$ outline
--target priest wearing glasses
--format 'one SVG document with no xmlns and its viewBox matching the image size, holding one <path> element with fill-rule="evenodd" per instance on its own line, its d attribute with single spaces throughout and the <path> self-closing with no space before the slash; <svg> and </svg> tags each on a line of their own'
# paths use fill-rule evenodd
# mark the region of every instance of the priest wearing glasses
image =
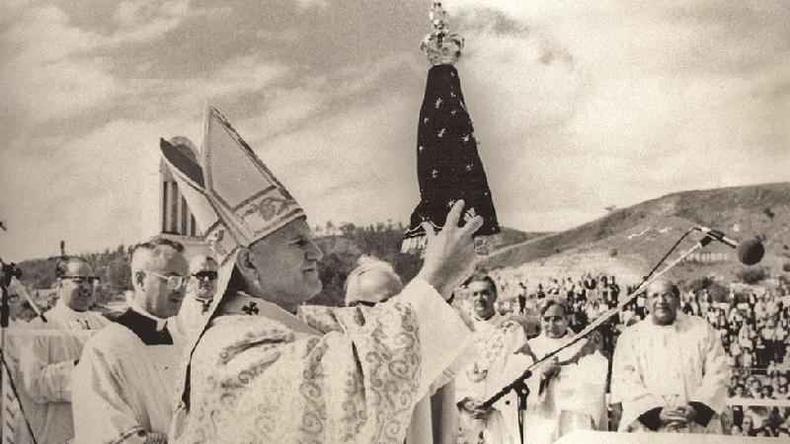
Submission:
<svg viewBox="0 0 790 444">
<path fill-rule="evenodd" d="M 74 391 L 75 443 L 164 443 L 172 412 L 174 392 L 184 345 L 178 334 L 171 335 L 166 319 L 177 314 L 184 298 L 188 267 L 181 244 L 159 237 L 135 246 L 132 251 L 131 268 L 134 295 L 130 308 L 86 344 L 74 377 Z"/>
</svg>

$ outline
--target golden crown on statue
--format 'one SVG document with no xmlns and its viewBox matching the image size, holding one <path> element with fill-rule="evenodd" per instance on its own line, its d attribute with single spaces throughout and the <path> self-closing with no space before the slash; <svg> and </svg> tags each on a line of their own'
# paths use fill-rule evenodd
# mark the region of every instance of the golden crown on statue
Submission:
<svg viewBox="0 0 790 444">
<path fill-rule="evenodd" d="M 441 1 L 433 1 L 429 15 L 433 29 L 433 31 L 424 37 L 420 45 L 420 49 L 425 53 L 432 65 L 453 64 L 457 61 L 460 56 L 464 43 L 464 39 L 458 33 L 450 32 L 446 18 L 446 11 L 443 9 Z"/>
</svg>

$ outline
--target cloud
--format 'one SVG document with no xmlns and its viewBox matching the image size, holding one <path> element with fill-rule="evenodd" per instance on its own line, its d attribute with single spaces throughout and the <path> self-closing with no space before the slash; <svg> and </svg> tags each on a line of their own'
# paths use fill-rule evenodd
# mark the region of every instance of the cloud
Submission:
<svg viewBox="0 0 790 444">
<path fill-rule="evenodd" d="M 50 6 L 29 9 L 22 14 L 21 18 L 2 34 L 2 43 L 5 48 L 17 48 L 16 54 L 8 58 L 0 69 L 0 83 L 8 86 L 3 89 L 4 101 L 10 104 L 7 109 L 23 115 L 26 120 L 37 123 L 79 112 L 99 104 L 113 97 L 118 90 L 116 81 L 107 71 L 104 60 L 84 55 L 102 39 L 99 35 L 81 30 L 69 25 L 68 18 L 61 10 Z"/>
<path fill-rule="evenodd" d="M 118 6 L 113 17 L 119 28 L 113 35 L 109 37 L 105 45 L 114 45 L 132 42 L 149 41 L 160 37 L 180 24 L 187 16 L 189 12 L 189 0 L 137 0 L 133 1 L 127 0 L 121 2 Z"/>
<path fill-rule="evenodd" d="M 130 244 L 155 233 L 158 228 L 158 168 L 159 164 L 158 137 L 168 137 L 175 132 L 197 131 L 200 123 L 172 118 L 154 122 L 115 120 L 79 137 L 49 141 L 47 162 L 42 162 L 39 156 L 7 151 L 0 152 L 0 161 L 5 165 L 11 162 L 15 168 L 5 168 L 0 181 L 4 194 L 0 208 L 9 226 L 9 235 L 0 239 L 0 247 L 11 258 L 53 254 L 60 239 L 66 239 L 70 251 L 94 251 L 122 243 Z M 35 229 L 27 229 L 31 223 L 35 223 Z"/>
<path fill-rule="evenodd" d="M 121 2 L 114 17 L 119 26 L 113 33 L 106 35 L 74 26 L 65 12 L 54 6 L 37 6 L 26 9 L 12 9 L 20 16 L 2 35 L 2 46 L 7 49 L 9 56 L 0 69 L 0 81 L 9 87 L 3 89 L 8 96 L 3 98 L 11 105 L 7 108 L 23 115 L 22 120 L 35 124 L 75 115 L 110 103 L 125 91 L 125 86 L 112 72 L 112 63 L 97 52 L 129 43 L 149 41 L 160 37 L 177 26 L 187 16 L 188 0 L 170 0 L 166 1 Z"/>
</svg>

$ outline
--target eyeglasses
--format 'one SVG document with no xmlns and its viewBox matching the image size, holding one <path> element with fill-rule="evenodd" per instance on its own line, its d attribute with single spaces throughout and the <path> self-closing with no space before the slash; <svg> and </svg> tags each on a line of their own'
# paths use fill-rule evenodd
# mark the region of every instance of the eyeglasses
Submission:
<svg viewBox="0 0 790 444">
<path fill-rule="evenodd" d="M 204 281 L 206 280 L 211 281 L 216 280 L 218 276 L 218 272 L 214 271 L 200 271 L 200 272 L 192 274 L 191 276 L 200 281 Z"/>
<path fill-rule="evenodd" d="M 184 287 L 187 281 L 187 277 L 179 275 L 163 275 L 149 271 L 148 273 L 165 281 L 169 290 L 178 290 Z"/>
<path fill-rule="evenodd" d="M 69 275 L 65 275 L 60 277 L 60 279 L 67 279 L 72 281 L 78 284 L 85 283 L 93 284 L 99 280 L 99 278 L 95 276 L 83 276 Z"/>
</svg>

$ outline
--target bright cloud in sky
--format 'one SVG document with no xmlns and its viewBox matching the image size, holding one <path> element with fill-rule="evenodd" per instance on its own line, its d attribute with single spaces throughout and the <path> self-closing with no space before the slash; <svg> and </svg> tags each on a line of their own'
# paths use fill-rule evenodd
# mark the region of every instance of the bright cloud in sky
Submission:
<svg viewBox="0 0 790 444">
<path fill-rule="evenodd" d="M 416 124 L 428 66 L 416 46 L 428 30 L 427 1 L 350 3 L 336 0 L 227 1 L 220 6 L 204 0 L 84 1 L 54 0 L 34 3 L 9 1 L 0 6 L 0 129 L 6 140 L 0 155 L 0 217 L 10 229 L 0 235 L 0 257 L 16 260 L 56 253 L 59 240 L 65 239 L 71 251 L 90 251 L 138 241 L 158 228 L 158 139 L 181 134 L 200 142 L 203 107 L 208 101 L 218 106 L 306 208 L 313 223 L 405 221 L 418 200 L 415 167 Z M 614 2 L 447 0 L 451 26 L 466 37 L 466 47 L 458 68 L 501 223 L 525 230 L 562 230 L 603 215 L 606 205 L 626 206 L 674 191 L 787 180 L 790 147 L 790 9 L 783 0 L 707 0 L 642 3 Z"/>
</svg>

